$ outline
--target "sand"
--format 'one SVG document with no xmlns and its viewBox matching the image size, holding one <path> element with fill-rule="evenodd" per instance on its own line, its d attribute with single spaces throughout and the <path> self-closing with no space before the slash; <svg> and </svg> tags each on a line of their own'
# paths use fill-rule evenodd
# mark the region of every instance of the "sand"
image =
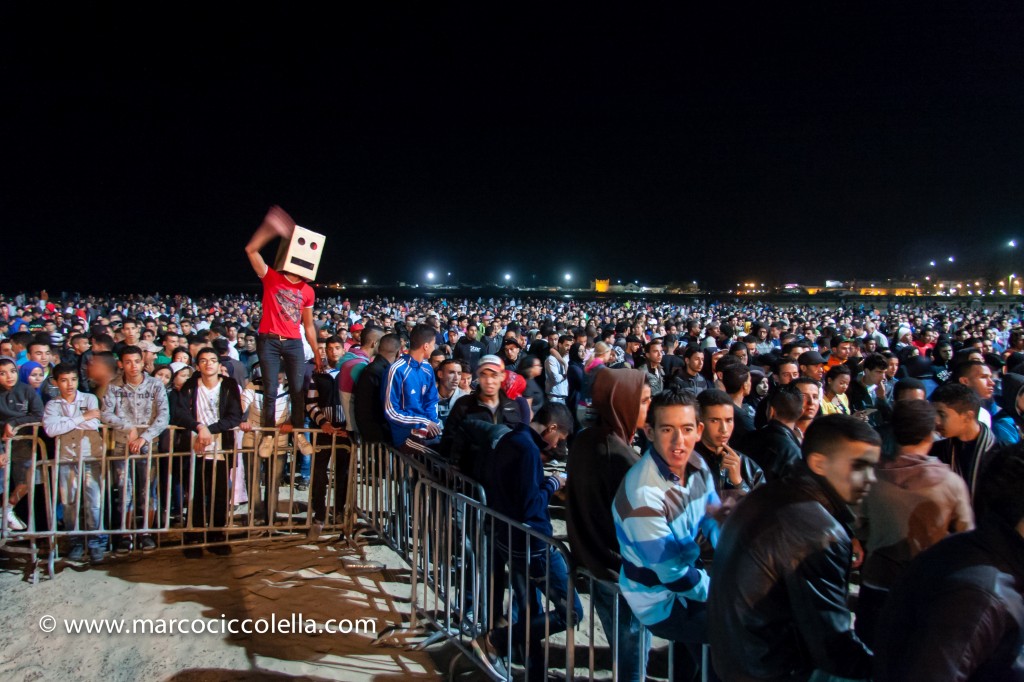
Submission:
<svg viewBox="0 0 1024 682">
<path fill-rule="evenodd" d="M 110 559 L 99 565 L 57 563 L 57 575 L 50 580 L 43 571 L 38 585 L 29 584 L 19 560 L 0 559 L 0 680 L 260 680 L 285 679 L 384 680 L 438 679 L 447 665 L 438 655 L 373 645 L 374 633 L 321 634 L 66 634 L 63 619 L 120 619 L 130 628 L 132 619 L 200 619 L 291 618 L 293 613 L 322 624 L 328 619 L 373 619 L 377 632 L 408 617 L 409 573 L 396 555 L 381 547 L 367 547 L 368 557 L 383 562 L 389 568 L 371 571 L 344 566 L 341 556 L 357 559 L 351 551 L 330 544 L 330 537 L 313 544 L 295 536 L 236 545 L 228 558 L 207 553 L 197 559 L 187 559 L 179 548 Z M 40 630 L 40 618 L 53 615 L 58 629 L 48 634 Z"/>
</svg>

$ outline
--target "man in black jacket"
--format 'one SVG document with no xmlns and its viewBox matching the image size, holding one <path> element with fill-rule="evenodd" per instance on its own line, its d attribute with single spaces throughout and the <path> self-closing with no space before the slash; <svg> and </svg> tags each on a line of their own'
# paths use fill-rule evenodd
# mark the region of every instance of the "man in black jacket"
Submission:
<svg viewBox="0 0 1024 682">
<path fill-rule="evenodd" d="M 390 367 L 397 359 L 401 350 L 401 338 L 396 334 L 387 334 L 381 338 L 373 361 L 360 374 L 353 392 L 351 407 L 355 424 L 349 424 L 347 428 L 357 431 L 362 443 L 380 443 L 391 444 L 392 440 L 391 429 L 384 412 L 382 388 Z"/>
<path fill-rule="evenodd" d="M 1018 446 L 994 459 L 982 475 L 976 499 L 977 530 L 951 536 L 916 557 L 890 595 L 879 625 L 874 679 L 884 682 L 910 682 L 938 680 L 1024 680 L 1024 557 L 1024 451 Z"/>
<path fill-rule="evenodd" d="M 801 458 L 800 443 L 795 429 L 797 421 L 803 412 L 803 395 L 792 384 L 780 387 L 772 398 L 768 414 L 770 421 L 766 426 L 749 434 L 739 443 L 741 451 L 747 454 L 764 472 L 768 481 L 784 477 L 797 465 Z"/>
<path fill-rule="evenodd" d="M 804 460 L 792 476 L 754 491 L 731 514 L 718 541 L 708 607 L 711 652 L 716 673 L 725 680 L 806 679 L 816 672 L 845 678 L 866 680 L 871 670 L 871 652 L 855 635 L 847 602 L 852 555 L 851 523 L 855 520 L 848 506 L 861 501 L 874 481 L 874 467 L 880 457 L 880 437 L 867 423 L 847 415 L 830 415 L 817 420 L 809 427 L 803 445 Z"/>
<path fill-rule="evenodd" d="M 498 356 L 489 355 L 480 358 L 477 371 L 478 387 L 474 392 L 458 399 L 449 412 L 438 450 L 442 457 L 457 464 L 466 475 L 478 480 L 475 460 L 479 450 L 473 438 L 467 436 L 460 426 L 467 419 L 483 420 L 495 424 L 503 424 L 511 427 L 522 422 L 522 413 L 516 402 L 509 398 L 501 387 L 505 378 L 504 363 Z"/>
<path fill-rule="evenodd" d="M 193 449 L 197 460 L 202 460 L 202 476 L 196 476 L 192 498 L 190 527 L 197 529 L 207 528 L 210 509 L 212 504 L 212 527 L 224 528 L 227 524 L 229 455 L 223 451 L 233 446 L 231 430 L 242 423 L 240 388 L 233 378 L 221 376 L 218 353 L 211 347 L 199 349 L 196 358 L 198 370 L 183 386 L 180 391 L 172 392 L 176 402 L 173 411 L 173 423 L 193 433 Z M 223 530 L 208 533 L 207 542 L 218 542 L 224 539 Z M 210 551 L 221 555 L 230 553 L 230 546 L 213 547 Z M 200 540 L 199 534 L 188 534 L 193 541 Z"/>
</svg>

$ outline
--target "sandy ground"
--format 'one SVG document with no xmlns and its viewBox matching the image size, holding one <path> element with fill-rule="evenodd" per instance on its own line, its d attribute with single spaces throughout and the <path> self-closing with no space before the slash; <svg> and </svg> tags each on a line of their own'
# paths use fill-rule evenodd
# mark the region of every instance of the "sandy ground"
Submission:
<svg viewBox="0 0 1024 682">
<path fill-rule="evenodd" d="M 132 619 L 161 619 L 290 618 L 293 613 L 322 624 L 328 619 L 373 619 L 378 632 L 408 615 L 409 576 L 398 557 L 383 547 L 369 547 L 367 557 L 384 562 L 390 568 L 370 571 L 345 565 L 340 558 L 354 555 L 324 540 L 310 545 L 298 537 L 236 545 L 228 558 L 206 554 L 200 559 L 187 559 L 178 548 L 108 560 L 98 566 L 58 564 L 55 580 L 43 576 L 37 585 L 27 583 L 21 561 L 0 558 L 0 680 L 261 680 L 284 679 L 393 680 L 438 679 L 447 666 L 434 654 L 372 646 L 373 633 L 325 634 L 69 634 L 64 631 L 64 619 L 120 619 L 130 628 Z M 41 630 L 40 620 L 44 615 L 56 618 L 56 630 L 48 634 Z"/>
</svg>

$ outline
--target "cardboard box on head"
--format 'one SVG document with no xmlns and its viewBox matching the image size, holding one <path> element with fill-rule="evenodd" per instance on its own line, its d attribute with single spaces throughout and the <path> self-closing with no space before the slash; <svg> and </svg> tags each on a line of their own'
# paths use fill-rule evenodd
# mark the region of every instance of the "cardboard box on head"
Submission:
<svg viewBox="0 0 1024 682">
<path fill-rule="evenodd" d="M 290 240 L 281 239 L 275 263 L 276 270 L 302 277 L 309 281 L 315 280 L 326 238 L 326 236 L 296 225 Z"/>
</svg>

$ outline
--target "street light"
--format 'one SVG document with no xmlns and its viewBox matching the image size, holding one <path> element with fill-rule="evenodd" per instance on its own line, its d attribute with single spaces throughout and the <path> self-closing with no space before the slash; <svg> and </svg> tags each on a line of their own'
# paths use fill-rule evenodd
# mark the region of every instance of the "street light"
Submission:
<svg viewBox="0 0 1024 682">
<path fill-rule="evenodd" d="M 511 274 L 507 273 L 504 276 L 505 281 L 508 282 L 511 280 Z"/>
<path fill-rule="evenodd" d="M 936 265 L 936 261 L 933 260 L 929 262 L 929 264 L 930 266 L 935 267 Z"/>
<path fill-rule="evenodd" d="M 954 256 L 950 256 L 947 258 L 948 262 L 953 263 L 954 261 Z"/>
<path fill-rule="evenodd" d="M 368 280 L 365 278 L 363 278 L 362 281 L 363 284 L 367 284 Z"/>
<path fill-rule="evenodd" d="M 1014 239 L 1012 239 L 1008 242 L 1008 246 L 1011 248 L 1016 248 L 1018 242 Z"/>
<path fill-rule="evenodd" d="M 435 277 L 435 273 L 432 271 L 428 271 L 426 274 L 427 279 L 432 281 Z"/>
<path fill-rule="evenodd" d="M 565 273 L 564 278 L 567 282 L 571 280 L 571 274 L 569 273 Z"/>
</svg>

